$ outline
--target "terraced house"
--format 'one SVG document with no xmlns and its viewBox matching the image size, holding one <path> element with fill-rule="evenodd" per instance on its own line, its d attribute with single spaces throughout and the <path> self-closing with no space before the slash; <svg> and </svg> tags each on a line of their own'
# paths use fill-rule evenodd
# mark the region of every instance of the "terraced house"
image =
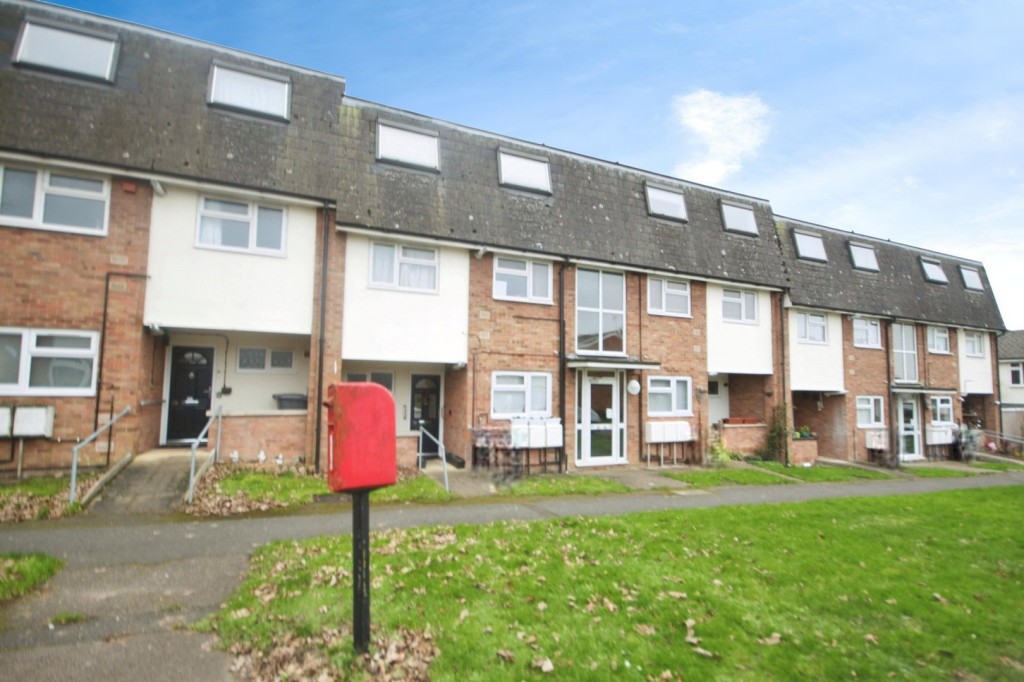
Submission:
<svg viewBox="0 0 1024 682">
<path fill-rule="evenodd" d="M 74 444 L 121 408 L 132 408 L 107 442 L 88 447 L 85 463 L 102 464 L 108 457 L 195 439 L 213 411 L 222 411 L 221 451 L 319 464 L 325 437 L 322 401 L 329 382 L 378 381 L 394 394 L 400 463 L 443 449 L 473 464 L 497 435 L 533 462 L 565 469 L 699 459 L 714 440 L 745 453 L 761 448 L 773 419 L 816 432 L 817 452 L 853 460 L 888 450 L 915 459 L 946 442 L 952 424 L 971 417 L 998 428 L 995 335 L 1004 328 L 981 263 L 775 216 L 768 201 L 478 130 L 350 97 L 345 79 L 126 23 L 33 2 L 5 0 L 0 3 L 0 431 L 12 452 L 0 468 L 66 467 Z M 788 443 L 793 459 L 814 459 L 804 443 Z"/>
</svg>

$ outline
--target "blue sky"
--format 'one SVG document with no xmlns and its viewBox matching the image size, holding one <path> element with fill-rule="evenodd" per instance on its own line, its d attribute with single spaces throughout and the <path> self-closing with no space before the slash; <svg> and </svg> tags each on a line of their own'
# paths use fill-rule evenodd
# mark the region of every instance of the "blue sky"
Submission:
<svg viewBox="0 0 1024 682">
<path fill-rule="evenodd" d="M 281 0 L 74 0 L 64 4 L 344 76 L 352 96 L 515 137 L 769 199 L 777 214 L 980 260 L 985 264 L 1008 328 L 1024 329 L 1024 1 L 1017 0 L 795 1 L 673 0 L 633 3 L 590 0 L 547 2 L 312 0 L 292 4 Z"/>
</svg>

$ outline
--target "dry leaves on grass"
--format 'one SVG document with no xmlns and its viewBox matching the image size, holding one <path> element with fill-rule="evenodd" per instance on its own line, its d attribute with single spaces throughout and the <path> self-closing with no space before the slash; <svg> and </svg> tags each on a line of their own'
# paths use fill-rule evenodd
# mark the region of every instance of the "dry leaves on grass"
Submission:
<svg viewBox="0 0 1024 682">
<path fill-rule="evenodd" d="M 221 489 L 220 482 L 231 473 L 230 468 L 223 466 L 213 466 L 206 473 L 197 483 L 194 491 L 192 504 L 186 504 L 184 508 L 185 513 L 197 516 L 228 516 L 256 511 L 266 511 L 287 506 L 285 503 L 279 502 L 253 500 L 241 492 L 233 496 L 226 495 Z"/>
<path fill-rule="evenodd" d="M 76 513 L 69 510 L 68 497 L 70 486 L 70 480 L 66 486 L 58 493 L 54 495 L 35 495 L 23 492 L 15 492 L 5 495 L 0 495 L 0 523 L 15 523 L 33 520 L 52 519 L 61 518 Z M 81 500 L 95 481 L 94 477 L 79 479 L 76 483 L 76 500 Z"/>
</svg>

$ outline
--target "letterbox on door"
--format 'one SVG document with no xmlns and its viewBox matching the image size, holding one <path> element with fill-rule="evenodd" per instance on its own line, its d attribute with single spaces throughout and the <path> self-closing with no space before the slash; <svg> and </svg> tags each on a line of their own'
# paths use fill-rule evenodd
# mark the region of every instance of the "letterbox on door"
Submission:
<svg viewBox="0 0 1024 682">
<path fill-rule="evenodd" d="M 329 385 L 325 405 L 328 409 L 328 485 L 335 493 L 377 488 L 395 484 L 397 476 L 395 409 L 391 393 L 379 384 L 364 382 L 345 382 Z"/>
</svg>

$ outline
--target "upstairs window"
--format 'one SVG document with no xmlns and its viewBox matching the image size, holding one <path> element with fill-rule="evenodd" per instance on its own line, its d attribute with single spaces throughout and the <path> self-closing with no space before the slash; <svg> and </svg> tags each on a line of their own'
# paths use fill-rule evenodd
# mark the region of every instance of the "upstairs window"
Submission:
<svg viewBox="0 0 1024 682">
<path fill-rule="evenodd" d="M 436 132 L 401 126 L 380 121 L 378 125 L 377 148 L 377 159 L 431 170 L 439 170 L 438 136 Z"/>
<path fill-rule="evenodd" d="M 282 350 L 254 347 L 239 347 L 238 352 L 237 370 L 241 372 L 259 372 L 290 373 L 294 372 L 294 352 L 290 350 Z"/>
<path fill-rule="evenodd" d="M 373 243 L 371 249 L 370 285 L 379 288 L 386 288 L 418 292 L 433 293 L 438 289 L 438 253 L 435 249 L 383 243 Z"/>
<path fill-rule="evenodd" d="M 874 248 L 870 246 L 850 242 L 849 247 L 853 266 L 855 269 L 879 272 L 879 267 Z"/>
<path fill-rule="evenodd" d="M 197 246 L 265 255 L 285 256 L 285 217 L 283 209 L 208 197 L 202 197 L 200 204 L 197 240 Z"/>
<path fill-rule="evenodd" d="M 820 344 L 827 344 L 827 323 L 826 316 L 822 314 L 808 313 L 801 312 L 797 314 L 797 332 L 798 340 L 805 343 Z"/>
<path fill-rule="evenodd" d="M 648 377 L 648 416 L 657 417 L 692 416 L 691 401 L 691 377 L 655 377 Z"/>
<path fill-rule="evenodd" d="M 853 323 L 853 343 L 855 347 L 868 348 L 881 348 L 881 342 L 880 323 L 878 319 L 862 318 L 854 318 Z"/>
<path fill-rule="evenodd" d="M 979 270 L 964 266 L 960 266 L 961 277 L 965 288 L 979 291 L 983 291 L 984 287 Z"/>
<path fill-rule="evenodd" d="M 684 195 L 680 191 L 645 183 L 648 211 L 650 215 L 671 219 L 683 222 L 687 221 L 687 214 Z"/>
<path fill-rule="evenodd" d="M 95 369 L 99 346 L 99 335 L 94 332 L 63 331 L 32 329 L 0 328 L 0 395 L 71 396 L 90 396 L 95 394 Z"/>
<path fill-rule="evenodd" d="M 29 65 L 109 82 L 113 80 L 118 46 L 117 37 L 83 32 L 66 28 L 26 21 L 23 27 L 14 58 L 16 63 Z"/>
<path fill-rule="evenodd" d="M 621 273 L 587 270 L 577 271 L 576 311 L 576 343 L 577 351 L 591 353 L 614 354 L 625 354 L 625 276 Z"/>
<path fill-rule="evenodd" d="M 547 193 L 551 194 L 551 183 L 548 159 L 498 149 L 499 185 Z"/>
<path fill-rule="evenodd" d="M 758 233 L 753 207 L 729 203 L 722 201 L 721 208 L 725 229 L 731 231 L 757 235 Z"/>
<path fill-rule="evenodd" d="M 931 420 L 931 424 L 950 424 L 954 423 L 954 418 L 952 398 L 947 396 L 934 396 L 930 398 Z"/>
<path fill-rule="evenodd" d="M 73 173 L 42 171 L 32 169 L 0 166 L 0 223 L 7 225 L 98 235 L 106 235 L 110 189 L 108 180 Z"/>
<path fill-rule="evenodd" d="M 918 372 L 916 342 L 916 330 L 913 324 L 897 324 L 892 325 L 893 333 L 893 345 L 894 377 L 896 381 L 905 382 L 918 382 Z"/>
<path fill-rule="evenodd" d="M 965 346 L 965 353 L 968 357 L 985 358 L 985 341 L 986 335 L 980 332 L 971 332 L 967 331 L 963 333 Z"/>
<path fill-rule="evenodd" d="M 794 231 L 793 234 L 798 256 L 802 259 L 826 262 L 828 261 L 823 241 L 820 235 L 798 232 Z"/>
<path fill-rule="evenodd" d="M 1019 362 L 1010 364 L 1010 385 L 1016 387 L 1020 387 L 1024 386 L 1024 363 Z"/>
<path fill-rule="evenodd" d="M 941 264 L 937 261 L 921 258 L 921 264 L 926 280 L 935 283 L 948 283 L 948 279 L 943 269 Z"/>
<path fill-rule="evenodd" d="M 757 294 L 751 291 L 735 290 L 722 290 L 722 311 L 723 319 L 727 321 L 749 323 L 757 323 Z"/>
<path fill-rule="evenodd" d="M 534 418 L 545 418 L 551 416 L 551 375 L 547 373 L 531 372 L 493 372 L 492 376 L 491 389 L 491 417 L 495 419 Z"/>
<path fill-rule="evenodd" d="M 209 103 L 287 120 L 290 112 L 290 83 L 287 79 L 231 68 L 215 63 L 212 68 Z"/>
<path fill-rule="evenodd" d="M 648 277 L 648 310 L 649 314 L 682 317 L 691 317 L 691 303 L 690 286 L 688 282 Z"/>
<path fill-rule="evenodd" d="M 494 299 L 542 303 L 551 303 L 551 263 L 495 256 L 494 261 L 493 295 Z"/>
<path fill-rule="evenodd" d="M 942 327 L 928 327 L 928 351 L 935 354 L 950 354 L 950 345 L 949 332 L 948 328 Z"/>
</svg>

